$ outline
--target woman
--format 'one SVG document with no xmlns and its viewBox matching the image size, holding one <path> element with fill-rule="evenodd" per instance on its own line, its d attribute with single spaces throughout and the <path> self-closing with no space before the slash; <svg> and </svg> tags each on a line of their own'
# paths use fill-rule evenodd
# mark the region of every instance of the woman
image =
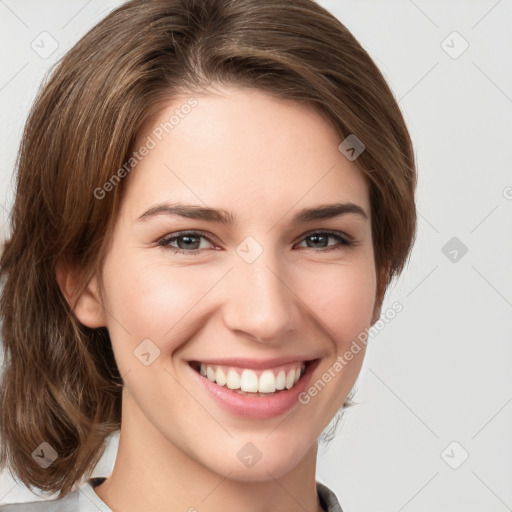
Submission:
<svg viewBox="0 0 512 512">
<path fill-rule="evenodd" d="M 338 20 L 311 0 L 280 2 L 273 0 L 132 0 L 109 14 L 67 53 L 41 92 L 27 122 L 19 154 L 16 198 L 12 215 L 12 232 L 0 259 L 3 289 L 0 305 L 5 360 L 2 381 L 1 465 L 16 474 L 24 485 L 59 494 L 58 500 L 0 507 L 4 510 L 117 510 L 276 510 L 341 511 L 334 492 L 315 479 L 317 440 L 336 413 L 347 406 L 365 354 L 364 333 L 378 320 L 387 285 L 402 271 L 413 243 L 416 219 L 414 199 L 416 176 L 412 146 L 402 115 L 382 75 L 362 47 Z M 113 474 L 106 478 L 89 478 L 105 448 L 109 434 L 121 431 Z"/>
</svg>

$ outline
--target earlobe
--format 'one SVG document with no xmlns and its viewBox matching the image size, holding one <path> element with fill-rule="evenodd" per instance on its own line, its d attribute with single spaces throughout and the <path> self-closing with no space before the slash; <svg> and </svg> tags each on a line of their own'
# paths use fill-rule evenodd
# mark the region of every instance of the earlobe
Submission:
<svg viewBox="0 0 512 512">
<path fill-rule="evenodd" d="M 90 328 L 106 327 L 106 314 L 98 293 L 98 285 L 95 277 L 91 279 L 83 291 L 78 290 L 79 283 L 78 283 L 76 270 L 66 262 L 60 261 L 56 266 L 56 279 L 63 294 L 75 315 L 81 323 Z"/>
</svg>

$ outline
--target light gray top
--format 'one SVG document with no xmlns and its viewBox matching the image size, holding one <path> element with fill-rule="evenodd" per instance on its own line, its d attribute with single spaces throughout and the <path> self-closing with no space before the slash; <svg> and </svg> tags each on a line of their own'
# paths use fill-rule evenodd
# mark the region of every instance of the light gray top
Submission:
<svg viewBox="0 0 512 512">
<path fill-rule="evenodd" d="M 22 503 L 0 505 L 0 512 L 113 512 L 99 497 L 94 491 L 94 487 L 105 481 L 105 477 L 93 477 L 82 484 L 79 488 L 60 499 Z M 317 490 L 321 505 L 326 512 L 343 512 L 335 494 L 325 485 L 317 481 Z"/>
</svg>

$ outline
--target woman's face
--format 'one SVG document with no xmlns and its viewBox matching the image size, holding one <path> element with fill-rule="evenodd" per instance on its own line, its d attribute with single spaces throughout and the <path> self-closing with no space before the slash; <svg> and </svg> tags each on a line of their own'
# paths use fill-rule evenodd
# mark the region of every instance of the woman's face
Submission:
<svg viewBox="0 0 512 512">
<path fill-rule="evenodd" d="M 238 480 L 253 481 L 283 476 L 315 449 L 317 439 L 347 397 L 360 370 L 365 351 L 363 345 L 347 359 L 344 355 L 358 335 L 376 319 L 376 275 L 371 233 L 369 192 L 361 172 L 337 149 L 342 140 L 330 125 L 310 107 L 273 98 L 260 91 L 225 89 L 216 93 L 195 96 L 197 104 L 180 95 L 146 124 L 137 141 L 140 159 L 127 178 L 126 192 L 103 270 L 108 327 L 118 367 L 125 383 L 123 422 L 139 421 L 147 434 L 138 441 L 155 457 L 177 449 L 203 467 Z M 239 386 L 248 390 L 245 395 L 230 389 Z M 303 365 L 306 373 L 295 383 Z M 328 205 L 343 205 L 336 212 Z M 319 207 L 331 215 L 320 215 Z"/>
</svg>

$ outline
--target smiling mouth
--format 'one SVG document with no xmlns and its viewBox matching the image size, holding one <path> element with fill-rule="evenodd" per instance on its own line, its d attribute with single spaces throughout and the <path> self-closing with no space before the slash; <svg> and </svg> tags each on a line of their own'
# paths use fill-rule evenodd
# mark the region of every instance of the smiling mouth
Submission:
<svg viewBox="0 0 512 512">
<path fill-rule="evenodd" d="M 311 363 L 318 360 L 309 360 L 311 361 L 296 362 L 290 363 L 272 368 L 264 369 L 255 369 L 243 368 L 225 365 L 205 363 L 198 361 L 190 361 L 189 364 L 196 372 L 213 383 L 221 387 L 225 387 L 240 394 L 255 396 L 271 396 L 277 393 L 293 388 L 302 377 Z"/>
</svg>

